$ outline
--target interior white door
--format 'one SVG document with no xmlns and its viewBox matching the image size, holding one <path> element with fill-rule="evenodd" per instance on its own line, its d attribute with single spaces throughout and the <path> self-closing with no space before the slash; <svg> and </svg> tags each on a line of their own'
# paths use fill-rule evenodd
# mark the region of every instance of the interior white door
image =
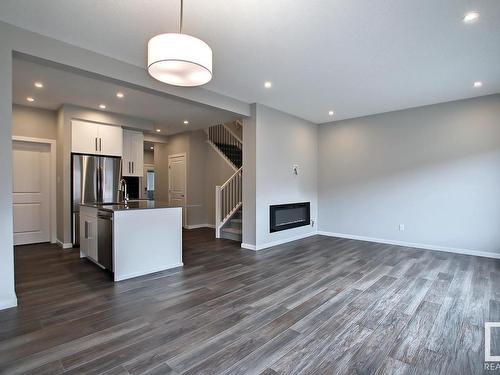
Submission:
<svg viewBox="0 0 500 375">
<path fill-rule="evenodd" d="M 50 149 L 50 145 L 46 144 L 20 141 L 13 141 L 13 212 L 14 244 L 17 245 L 33 243 L 50 242 Z"/>
<path fill-rule="evenodd" d="M 183 223 L 185 226 L 187 222 L 186 203 L 186 154 L 180 154 L 176 155 L 168 155 L 168 170 L 169 204 L 183 207 Z"/>
</svg>

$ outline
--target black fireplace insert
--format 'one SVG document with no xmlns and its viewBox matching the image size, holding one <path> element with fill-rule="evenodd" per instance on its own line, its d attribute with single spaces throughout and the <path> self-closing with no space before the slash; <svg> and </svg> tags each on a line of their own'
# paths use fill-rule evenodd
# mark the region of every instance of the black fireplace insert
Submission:
<svg viewBox="0 0 500 375">
<path fill-rule="evenodd" d="M 296 203 L 275 205 L 270 205 L 270 233 L 298 227 L 305 226 L 310 224 L 310 202 L 304 202 L 300 203 Z"/>
</svg>

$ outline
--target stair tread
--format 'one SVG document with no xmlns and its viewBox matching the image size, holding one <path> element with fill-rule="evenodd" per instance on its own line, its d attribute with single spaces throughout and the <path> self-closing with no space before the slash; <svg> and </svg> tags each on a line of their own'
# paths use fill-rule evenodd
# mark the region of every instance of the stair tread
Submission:
<svg viewBox="0 0 500 375">
<path fill-rule="evenodd" d="M 218 147 L 221 152 L 235 165 L 239 168 L 240 167 L 242 166 L 242 150 L 238 147 L 234 145 L 221 143 L 215 143 L 216 147 Z"/>
<path fill-rule="evenodd" d="M 231 222 L 240 223 L 242 222 L 242 219 L 240 218 L 236 218 L 234 219 L 230 219 Z"/>
<path fill-rule="evenodd" d="M 238 234 L 242 234 L 242 230 L 238 228 L 225 227 L 227 228 L 222 228 L 221 231 L 229 233 Z"/>
</svg>

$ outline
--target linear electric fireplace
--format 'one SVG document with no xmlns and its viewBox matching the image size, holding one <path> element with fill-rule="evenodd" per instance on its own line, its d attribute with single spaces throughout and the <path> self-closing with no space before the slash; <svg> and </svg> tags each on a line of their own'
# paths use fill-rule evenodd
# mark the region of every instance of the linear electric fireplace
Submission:
<svg viewBox="0 0 500 375">
<path fill-rule="evenodd" d="M 309 225 L 310 223 L 310 202 L 305 202 L 301 203 L 296 203 L 276 205 L 270 205 L 270 232 L 275 232 L 292 228 Z"/>
</svg>

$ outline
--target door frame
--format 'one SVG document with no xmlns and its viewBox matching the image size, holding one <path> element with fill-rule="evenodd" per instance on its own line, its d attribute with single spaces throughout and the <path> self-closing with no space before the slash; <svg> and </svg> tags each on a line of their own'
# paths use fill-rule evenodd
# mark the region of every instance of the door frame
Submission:
<svg viewBox="0 0 500 375">
<path fill-rule="evenodd" d="M 56 147 L 56 140 L 50 139 L 37 138 L 20 136 L 13 135 L 12 140 L 13 144 L 16 141 L 23 142 L 44 144 L 48 144 L 50 148 L 50 160 L 49 167 L 50 165 L 49 188 L 49 204 L 50 226 L 50 243 L 57 243 L 57 222 L 56 199 L 56 184 L 57 180 L 56 175 L 56 158 L 57 154 Z"/>
<path fill-rule="evenodd" d="M 154 169 L 152 170 L 156 173 L 155 169 L 155 165 L 150 163 L 144 163 L 143 166 L 143 175 L 141 178 L 140 187 L 141 191 L 141 195 L 143 194 L 145 186 L 146 187 L 147 187 L 147 183 L 146 178 L 148 170 Z"/>
<path fill-rule="evenodd" d="M 168 202 L 170 205 L 170 162 L 171 158 L 174 158 L 182 156 L 184 157 L 185 164 L 184 173 L 185 171 L 184 177 L 185 195 L 184 193 L 185 203 L 183 209 L 183 227 L 187 227 L 188 220 L 187 219 L 188 214 L 187 211 L 187 201 L 188 197 L 187 190 L 188 192 L 187 179 L 187 154 L 185 153 L 178 153 L 174 154 L 169 154 L 167 159 L 168 161 L 167 165 L 168 169 L 168 198 L 169 202 Z"/>
</svg>

